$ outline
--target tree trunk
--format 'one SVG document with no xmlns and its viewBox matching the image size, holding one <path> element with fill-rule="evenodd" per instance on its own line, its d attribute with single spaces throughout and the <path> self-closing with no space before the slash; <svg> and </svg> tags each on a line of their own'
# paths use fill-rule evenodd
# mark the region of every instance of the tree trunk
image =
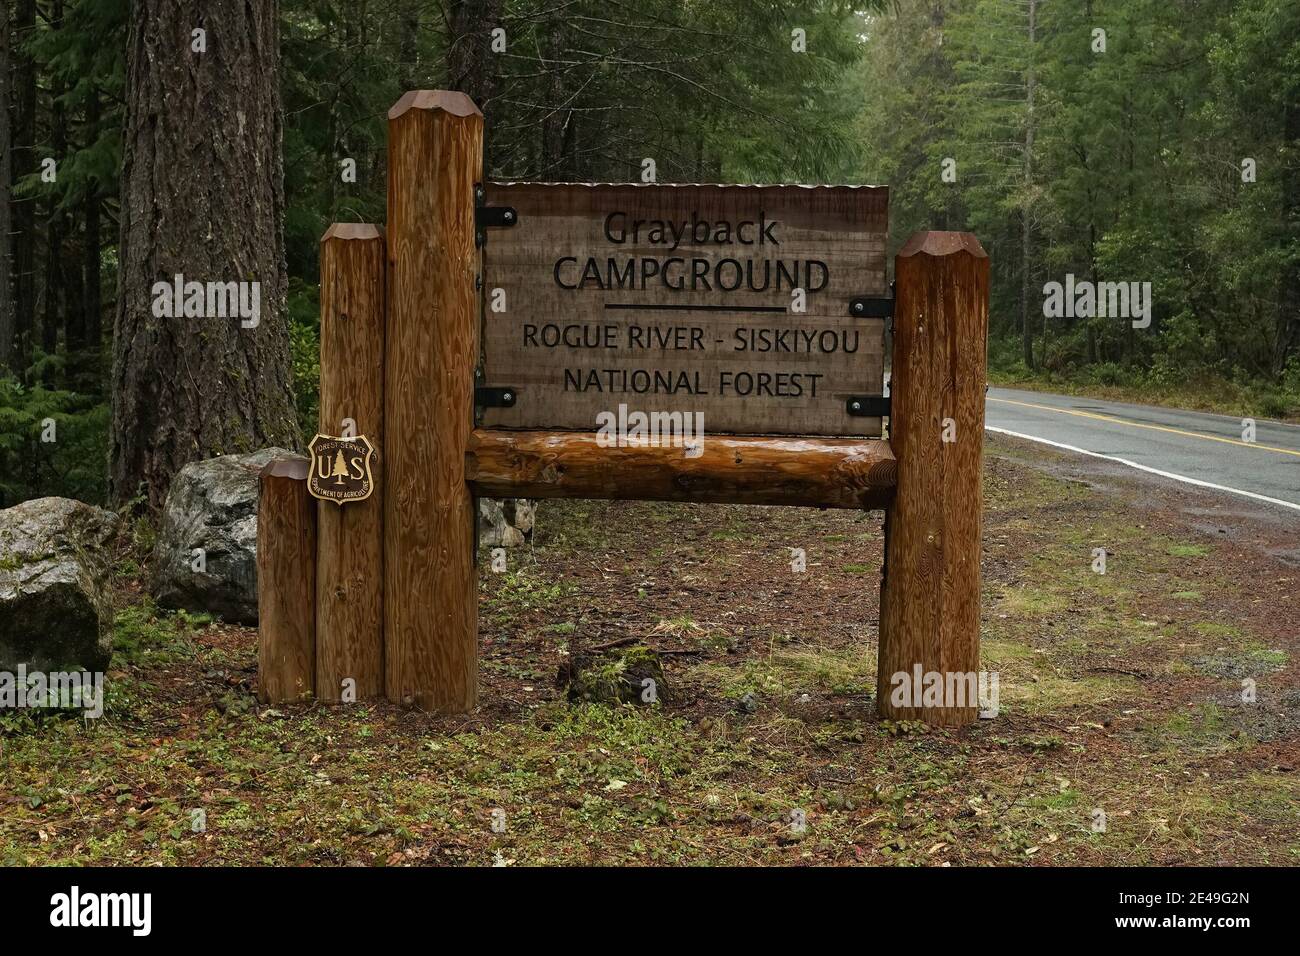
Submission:
<svg viewBox="0 0 1300 956">
<path fill-rule="evenodd" d="M 0 0 L 0 376 L 12 369 L 15 329 L 12 247 L 9 240 L 12 231 L 10 146 L 12 142 L 10 122 L 10 64 L 11 20 L 9 0 Z"/>
<path fill-rule="evenodd" d="M 418 88 L 417 73 L 419 66 L 418 43 L 420 31 L 420 0 L 403 0 L 399 13 L 401 32 L 399 51 L 400 82 L 403 91 Z"/>
<path fill-rule="evenodd" d="M 1031 59 L 1027 69 L 1026 84 L 1027 96 L 1024 165 L 1024 184 L 1025 194 L 1022 200 L 1021 237 L 1022 241 L 1021 278 L 1021 317 L 1024 360 L 1027 367 L 1032 370 L 1034 365 L 1029 303 L 1030 299 L 1030 274 L 1032 263 L 1032 221 L 1030 204 L 1032 200 L 1036 78 L 1033 62 L 1033 47 L 1036 40 L 1036 0 L 1028 0 L 1028 35 Z M 1046 326 L 1044 326 L 1044 336 L 1043 357 L 1046 351 Z"/>
<path fill-rule="evenodd" d="M 60 331 L 65 321 L 67 292 L 64 265 L 64 244 L 67 232 L 67 214 L 58 207 L 59 195 L 56 189 L 48 189 L 46 224 L 47 233 L 42 322 L 41 332 L 42 350 L 48 355 L 54 355 L 57 350 Z M 50 123 L 50 153 L 56 164 L 62 164 L 67 154 L 67 127 L 65 111 L 60 100 L 64 93 L 64 83 L 56 72 L 50 79 L 51 114 Z M 63 25 L 63 0 L 54 0 L 50 8 L 50 30 L 61 30 Z"/>
<path fill-rule="evenodd" d="M 82 216 L 84 224 L 84 243 L 82 251 L 82 299 L 79 312 L 68 316 L 68 340 L 69 350 L 90 348 L 92 359 L 97 357 L 101 342 L 101 295 L 100 256 L 102 239 L 100 209 L 99 182 L 89 182 L 82 203 Z M 87 95 L 85 131 L 87 148 L 98 142 L 99 132 L 100 101 L 98 88 L 92 85 Z"/>
<path fill-rule="evenodd" d="M 1285 107 L 1284 128 L 1284 144 L 1289 161 L 1283 172 L 1282 197 L 1282 227 L 1278 248 L 1294 247 L 1300 240 L 1300 130 L 1300 105 L 1289 99 Z M 1273 376 L 1281 378 L 1300 338 L 1300 259 L 1294 253 L 1283 274 L 1279 299 L 1272 365 Z"/>
<path fill-rule="evenodd" d="M 24 47 L 34 30 L 36 15 L 36 0 L 18 0 L 15 15 L 10 32 L 10 57 L 13 62 L 11 168 L 11 182 L 16 183 L 34 170 L 36 87 L 35 63 Z M 17 198 L 11 193 L 11 231 L 9 237 L 12 246 L 14 334 L 13 366 L 22 377 L 30 363 L 35 317 L 35 203 L 33 197 Z"/>
<path fill-rule="evenodd" d="M 452 0 L 448 19 L 450 36 L 447 57 L 448 89 L 466 93 L 484 115 L 484 169 L 488 168 L 494 154 L 492 136 L 492 101 L 495 91 L 495 78 L 499 72 L 497 61 L 502 55 L 491 50 L 491 31 L 501 24 L 502 0 Z"/>
<path fill-rule="evenodd" d="M 161 505 L 173 475 L 189 461 L 271 445 L 297 447 L 300 442 L 292 395 L 283 234 L 282 116 L 278 82 L 277 0 L 209 0 L 197 19 L 171 0 L 135 0 L 129 25 L 119 253 L 120 265 L 112 373 L 113 411 L 110 436 L 110 498 L 119 505 L 143 491 L 151 510 Z M 254 288 L 260 297 L 260 314 L 222 318 L 210 303 L 200 317 L 177 317 L 166 307 L 155 317 L 155 283 L 171 283 L 178 274 L 188 283 L 242 283 L 251 306 Z M 193 51 L 191 29 L 206 30 L 206 52 Z"/>
</svg>

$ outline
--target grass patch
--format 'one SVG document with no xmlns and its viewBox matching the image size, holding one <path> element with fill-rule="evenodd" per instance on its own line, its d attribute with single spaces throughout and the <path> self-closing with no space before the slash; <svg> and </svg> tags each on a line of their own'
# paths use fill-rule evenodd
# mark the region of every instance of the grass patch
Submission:
<svg viewBox="0 0 1300 956">
<path fill-rule="evenodd" d="M 880 535 L 854 515 L 833 512 L 597 502 L 544 502 L 534 548 L 512 552 L 506 574 L 482 574 L 480 707 L 471 714 L 439 718 L 387 704 L 257 706 L 252 697 L 256 632 L 166 612 L 132 598 L 117 616 L 118 645 L 103 719 L 56 718 L 0 724 L 0 862 L 12 864 L 545 865 L 681 864 L 892 865 L 1297 863 L 1296 775 L 1273 769 L 1295 740 L 1290 636 L 1277 630 L 1275 603 L 1241 598 L 1240 579 L 1275 580 L 1235 561 L 1184 563 L 1180 528 L 1127 508 L 1122 499 L 993 458 L 989 462 L 981 668 L 1000 673 L 1000 715 L 959 731 L 881 720 L 874 714 L 877 594 L 860 576 L 879 571 Z M 574 648 L 632 637 L 659 652 L 668 692 L 655 707 L 569 702 L 552 678 Z M 1261 674 L 1259 707 L 1234 706 L 1239 682 L 1192 662 Z M 790 574 L 785 543 L 816 542 L 817 575 Z M 1112 550 L 1106 576 L 1090 572 L 1092 547 Z M 1096 808 L 1107 813 L 1107 831 L 1091 831 Z M 190 828 L 194 809 L 206 811 L 206 831 Z"/>
<path fill-rule="evenodd" d="M 1001 612 L 1019 617 L 1031 617 L 1038 618 L 1063 611 L 1068 605 L 1068 600 L 1062 595 L 1028 585 L 1003 589 L 997 606 Z"/>
</svg>

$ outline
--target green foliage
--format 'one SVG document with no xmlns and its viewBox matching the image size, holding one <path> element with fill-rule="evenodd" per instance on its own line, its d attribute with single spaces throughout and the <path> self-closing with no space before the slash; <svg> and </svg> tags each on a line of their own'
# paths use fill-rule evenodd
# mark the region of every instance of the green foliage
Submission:
<svg viewBox="0 0 1300 956">
<path fill-rule="evenodd" d="M 108 407 L 93 397 L 74 392 L 48 389 L 38 384 L 26 388 L 13 377 L 0 377 L 0 509 L 34 497 L 61 496 L 99 503 L 105 499 L 105 471 Z M 37 365 L 41 369 L 58 363 L 57 359 L 43 358 Z"/>
<path fill-rule="evenodd" d="M 116 0 L 67 0 L 62 19 L 48 25 L 38 18 L 39 28 L 31 35 L 26 46 L 48 81 L 56 82 L 62 92 L 55 104 L 70 115 L 84 110 L 92 95 L 101 102 L 98 120 L 86 119 L 82 129 L 75 130 L 70 150 L 56 157 L 58 174 L 54 183 L 43 183 L 35 173 L 20 185 L 19 193 L 41 197 L 53 189 L 60 209 L 71 210 L 89 194 L 116 195 L 121 159 L 121 104 L 125 83 L 126 31 L 129 5 Z M 42 159 L 50 154 L 48 146 L 40 145 Z"/>
<path fill-rule="evenodd" d="M 118 664 L 151 662 L 156 663 L 187 659 L 194 654 L 192 635 L 195 629 L 211 623 L 211 617 L 205 614 L 193 615 L 184 611 L 168 612 L 160 609 L 148 598 L 139 603 L 128 606 L 117 612 L 113 627 L 113 647 L 114 659 Z"/>
<path fill-rule="evenodd" d="M 644 2 L 502 0 L 491 24 L 474 4 L 359 4 L 344 0 L 282 0 L 280 92 L 284 110 L 285 251 L 294 389 L 303 432 L 317 428 L 319 373 L 318 239 L 331 222 L 384 221 L 388 108 L 409 88 L 471 88 L 487 118 L 486 175 L 499 179 L 635 181 L 652 158 L 659 182 L 877 182 L 891 186 L 892 248 L 919 228 L 971 229 L 990 252 L 993 272 L 990 359 L 995 375 L 1080 387 L 1182 395 L 1210 388 L 1255 414 L 1280 416 L 1300 411 L 1300 9 L 1295 0 L 867 0 L 765 0 L 648 0 Z M 64 0 L 61 17 L 43 3 L 33 29 L 15 40 L 15 79 L 30 54 L 37 85 L 34 149 L 13 195 L 36 206 L 34 294 L 42 298 L 29 315 L 13 377 L 0 380 L 0 505 L 47 493 L 103 500 L 108 396 L 104 394 L 107 341 L 68 348 L 80 302 L 88 207 L 97 210 L 103 324 L 111 326 L 117 259 L 116 242 L 129 5 L 117 0 Z M 1042 285 L 1070 274 L 1095 281 L 1150 281 L 1155 295 L 1152 325 L 1140 331 L 1118 318 L 1043 319 Z M 46 282 L 52 244 L 56 232 L 64 255 L 61 281 Z M 487 52 L 484 35 L 498 24 L 506 31 L 506 52 Z M 41 181 L 39 159 L 58 160 L 57 181 Z M 56 420 L 58 442 L 40 443 L 40 422 Z M 53 355 L 31 357 L 31 344 L 58 340 Z M 1242 182 L 1242 161 L 1256 162 L 1256 181 Z M 455 76 L 457 51 L 474 51 Z M 956 165 L 952 183 L 941 177 L 947 159 Z M 1098 28 L 1106 30 L 1105 52 L 1095 49 Z M 343 177 L 345 160 L 355 163 L 355 181 Z M 54 157 L 56 125 L 67 142 Z"/>
<path fill-rule="evenodd" d="M 990 364 L 1004 374 L 1155 390 L 1193 389 L 1208 378 L 1251 393 L 1252 405 L 1278 415 L 1300 411 L 1293 370 L 1300 347 L 1300 149 L 1295 112 L 1300 86 L 1300 6 L 1289 0 L 1212 3 L 1189 0 L 1097 0 L 1088 4 L 1035 0 L 902 0 L 894 14 L 870 19 L 860 79 L 868 106 L 859 124 L 870 151 L 863 163 L 866 177 L 891 184 L 893 243 L 923 228 L 965 229 L 976 232 L 993 260 Z M 1043 284 L 1069 274 L 1091 281 L 1150 281 L 1154 303 L 1151 328 L 1136 330 L 1121 318 L 1043 319 Z M 1242 161 L 1249 157 L 1257 163 L 1257 181 L 1242 182 Z M 945 157 L 956 162 L 956 182 L 940 178 Z M 1105 29 L 1105 50 L 1098 49 L 1096 29 Z"/>
</svg>

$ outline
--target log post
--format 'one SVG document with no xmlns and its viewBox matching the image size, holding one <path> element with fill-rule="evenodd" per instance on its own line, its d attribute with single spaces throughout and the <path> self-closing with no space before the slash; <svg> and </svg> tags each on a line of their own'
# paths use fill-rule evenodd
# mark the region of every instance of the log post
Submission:
<svg viewBox="0 0 1300 956">
<path fill-rule="evenodd" d="M 632 499 L 867 509 L 883 508 L 892 496 L 896 478 L 894 457 L 888 442 L 877 439 L 736 436 L 719 435 L 703 436 L 694 456 L 681 447 L 665 445 L 608 446 L 592 432 L 476 430 L 471 434 L 466 474 L 480 496 L 493 497 Z"/>
<path fill-rule="evenodd" d="M 373 490 L 369 498 L 343 506 L 319 500 L 316 611 L 316 696 L 323 701 L 339 701 L 345 698 L 345 682 L 350 681 L 353 701 L 380 696 L 384 691 L 383 638 L 383 405 L 386 264 L 384 235 L 377 226 L 365 224 L 333 224 L 322 238 L 320 257 L 320 433 L 339 437 L 350 429 L 355 436 L 365 436 L 376 452 L 372 461 Z"/>
<path fill-rule="evenodd" d="M 314 694 L 315 656 L 315 621 L 316 503 L 307 490 L 309 462 L 303 457 L 273 459 L 260 471 L 257 537 L 258 604 L 259 611 L 258 686 L 260 699 L 270 704 L 297 700 Z"/>
<path fill-rule="evenodd" d="M 476 282 L 481 270 L 475 240 L 475 184 L 482 168 L 483 115 L 465 94 L 445 91 L 416 91 L 405 94 L 389 112 L 387 242 L 388 270 L 385 411 L 385 686 L 389 699 L 430 711 L 463 712 L 475 707 L 477 696 L 477 575 L 474 552 L 474 510 L 471 492 L 465 480 L 465 455 L 473 418 L 474 369 L 478 358 L 480 320 Z"/>
<path fill-rule="evenodd" d="M 914 235 L 897 255 L 891 398 L 890 440 L 897 462 L 897 489 L 886 513 L 885 574 L 882 582 L 877 711 L 890 719 L 918 719 L 935 726 L 960 726 L 977 720 L 978 702 L 966 694 L 979 667 L 980 581 L 983 446 L 989 282 L 989 261 L 978 241 L 968 233 L 927 232 Z M 941 702 L 923 697 L 927 678 L 935 673 L 943 683 Z"/>
</svg>

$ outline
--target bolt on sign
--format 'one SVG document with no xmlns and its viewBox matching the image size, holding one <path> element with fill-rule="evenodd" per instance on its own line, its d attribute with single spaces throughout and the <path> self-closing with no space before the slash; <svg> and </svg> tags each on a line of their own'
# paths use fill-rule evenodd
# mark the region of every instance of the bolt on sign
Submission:
<svg viewBox="0 0 1300 956">
<path fill-rule="evenodd" d="M 755 186 L 507 183 L 486 186 L 486 205 L 515 209 L 508 228 L 489 229 L 484 250 L 483 393 L 510 397 L 480 409 L 483 427 L 594 430 L 600 414 L 626 408 L 643 412 L 700 413 L 706 433 L 879 437 L 881 422 L 868 400 L 883 393 L 884 319 L 855 314 L 853 299 L 886 295 L 887 188 L 870 186 Z"/>
<path fill-rule="evenodd" d="M 340 505 L 361 501 L 370 497 L 374 486 L 371 469 L 373 447 L 365 436 L 346 438 L 317 434 L 309 444 L 311 460 L 308 490 L 313 497 Z"/>
</svg>

